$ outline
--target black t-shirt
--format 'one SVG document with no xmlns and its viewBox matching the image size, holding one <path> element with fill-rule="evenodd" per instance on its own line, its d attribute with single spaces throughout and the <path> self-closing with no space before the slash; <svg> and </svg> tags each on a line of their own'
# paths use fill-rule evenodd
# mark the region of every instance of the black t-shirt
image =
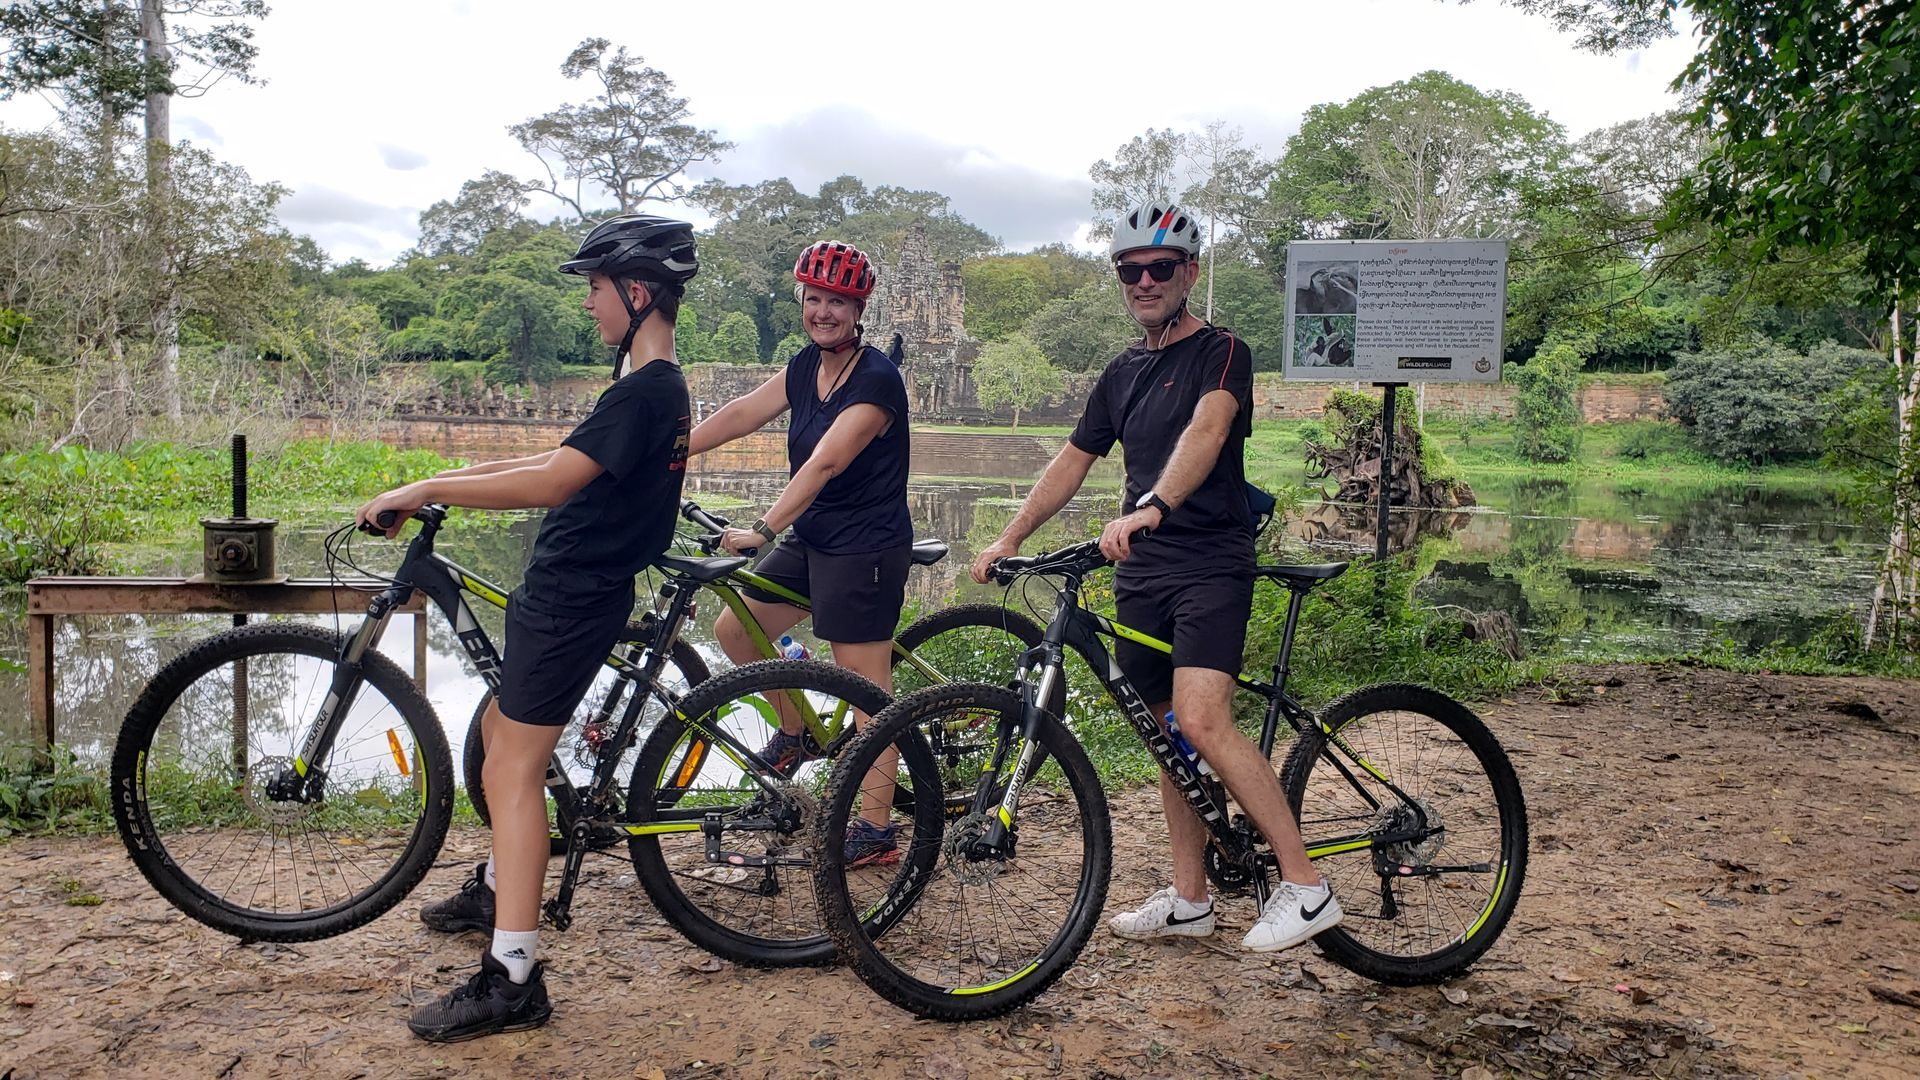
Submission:
<svg viewBox="0 0 1920 1080">
<path fill-rule="evenodd" d="M 1162 350 L 1149 350 L 1142 341 L 1126 350 L 1104 369 L 1070 438 L 1082 451 L 1104 457 L 1116 442 L 1123 444 L 1126 485 L 1123 512 L 1132 512 L 1140 496 L 1153 489 L 1203 395 L 1220 390 L 1231 392 L 1239 410 L 1211 472 L 1147 540 L 1133 545 L 1131 557 L 1117 566 L 1120 577 L 1186 572 L 1248 571 L 1254 565 L 1253 522 L 1245 491 L 1243 445 L 1252 428 L 1251 357 L 1246 344 L 1231 333 L 1208 326 Z"/>
<path fill-rule="evenodd" d="M 534 606 L 553 612 L 592 611 L 633 604 L 633 578 L 670 546 L 677 518 L 689 442 L 689 392 L 679 366 L 657 359 L 638 368 L 603 391 L 592 412 L 562 443 L 591 457 L 604 471 L 547 516 L 541 527 L 520 595 Z"/>
<path fill-rule="evenodd" d="M 837 387 L 823 401 L 818 397 L 819 347 L 810 343 L 788 363 L 784 382 L 791 412 L 788 433 L 790 475 L 799 472 L 842 412 L 854 404 L 874 404 L 890 414 L 893 422 L 869 443 L 841 473 L 830 479 L 810 506 L 794 521 L 793 532 L 807 546 L 831 555 L 877 551 L 912 542 L 912 526 L 906 496 L 909 461 L 908 398 L 900 370 L 878 349 L 863 347 Z"/>
</svg>

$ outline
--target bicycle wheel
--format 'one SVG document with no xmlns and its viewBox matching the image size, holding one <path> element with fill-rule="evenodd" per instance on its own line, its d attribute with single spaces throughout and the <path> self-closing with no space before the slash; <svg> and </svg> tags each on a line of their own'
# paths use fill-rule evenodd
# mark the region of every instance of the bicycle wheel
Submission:
<svg viewBox="0 0 1920 1080">
<path fill-rule="evenodd" d="M 454 792 L 449 751 L 433 709 L 406 675 L 386 657 L 370 651 L 362 660 L 363 676 L 325 761 L 298 762 L 299 747 L 329 692 L 343 638 L 319 627 L 268 622 L 227 632 L 199 644 L 168 664 L 151 680 L 123 723 L 112 760 L 112 799 L 117 826 L 135 864 L 160 893 L 188 916 L 244 940 L 305 941 L 336 935 L 370 921 L 399 902 L 430 869 L 451 820 Z"/>
<path fill-rule="evenodd" d="M 572 760 L 580 772 L 572 778 L 584 789 L 601 752 L 597 739 L 611 736 L 638 682 L 609 667 L 601 672 L 569 721 L 559 743 L 563 756 L 571 748 Z M 490 826 L 490 816 L 485 797 L 483 771 L 485 752 L 481 721 L 496 696 L 490 688 L 478 702 L 468 728 L 462 753 L 463 778 L 469 800 L 482 824 Z M 676 640 L 659 677 L 663 687 L 682 697 L 709 676 L 708 668 L 696 648 L 682 640 Z M 656 697 L 644 706 L 632 745 L 639 745 L 664 709 Z M 618 647 L 645 641 L 652 636 L 652 627 L 636 621 L 629 623 Z M 557 856 L 566 852 L 565 823 L 558 823 L 550 851 Z M 610 837 L 608 843 L 617 842 L 618 837 Z"/>
<path fill-rule="evenodd" d="M 1337 839 L 1408 831 L 1425 818 L 1424 830 L 1380 850 L 1391 869 L 1376 868 L 1374 846 L 1326 855 L 1315 862 L 1346 910 L 1343 924 L 1314 939 L 1328 957 L 1359 975 L 1398 986 L 1437 982 L 1462 972 L 1491 946 L 1512 915 L 1522 888 L 1527 863 L 1527 822 L 1522 794 L 1512 766 L 1496 739 L 1470 710 L 1442 693 L 1414 685 L 1388 684 L 1357 690 L 1330 704 L 1320 719 L 1327 734 L 1312 731 L 1296 742 L 1283 767 L 1282 782 L 1310 852 Z M 1396 795 L 1382 777 L 1406 796 Z"/>
<path fill-rule="evenodd" d="M 896 866 L 850 866 L 844 827 L 859 812 L 870 775 L 885 749 L 929 724 L 983 718 L 999 738 L 1018 738 L 1020 701 L 1005 687 L 965 683 L 928 689 L 897 700 L 836 761 L 821 818 L 815 888 L 823 921 L 847 962 L 879 995 L 921 1017 L 944 1020 L 980 1019 L 1010 1011 L 1044 991 L 1071 965 L 1094 929 L 1105 898 L 1111 862 L 1111 837 L 1107 803 L 1092 765 L 1070 731 L 1050 716 L 1040 725 L 1035 749 L 1047 752 L 1049 763 L 1022 786 L 1011 855 L 976 858 L 969 851 L 992 823 L 991 812 L 949 820 L 943 796 L 919 799 L 909 820 L 897 821 L 902 857 Z M 938 793 L 941 781 L 917 740 L 900 744 L 901 786 Z"/>
<path fill-rule="evenodd" d="M 660 913 L 695 944 L 721 957 L 753 966 L 786 966 L 824 963 L 832 959 L 832 945 L 821 926 L 810 888 L 810 853 L 806 846 L 828 770 L 824 761 L 802 764 L 789 779 L 768 776 L 748 768 L 735 747 L 759 751 L 778 723 L 767 695 L 799 690 L 822 715 L 846 706 L 873 715 L 888 703 L 884 691 L 846 669 L 815 661 L 762 661 L 723 673 L 698 686 L 682 703 L 678 715 L 663 718 L 643 744 L 633 772 L 625 820 L 632 824 L 662 826 L 662 831 L 632 837 L 630 848 L 637 876 Z M 709 863 L 702 821 L 710 818 L 718 825 L 717 846 L 746 865 Z"/>
<path fill-rule="evenodd" d="M 1044 630 L 1025 615 L 998 605 L 981 603 L 950 606 L 913 622 L 897 636 L 893 668 L 893 695 L 896 699 L 930 686 L 969 681 L 1011 687 L 1019 675 L 1018 664 L 1022 652 L 1039 644 Z M 943 770 L 944 786 L 957 812 L 970 797 L 994 735 L 989 726 L 964 727 L 932 721 L 922 730 Z M 1049 709 L 1057 718 L 1065 715 L 1067 681 L 1062 677 L 1049 698 Z M 1036 771 L 1045 759 L 1041 756 L 1029 766 Z"/>
</svg>

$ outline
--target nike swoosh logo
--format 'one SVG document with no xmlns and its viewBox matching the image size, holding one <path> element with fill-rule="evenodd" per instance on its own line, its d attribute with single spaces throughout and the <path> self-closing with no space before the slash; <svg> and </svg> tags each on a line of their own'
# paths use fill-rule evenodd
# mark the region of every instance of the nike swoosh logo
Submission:
<svg viewBox="0 0 1920 1080">
<path fill-rule="evenodd" d="M 1180 918 L 1170 913 L 1167 918 L 1167 925 L 1172 926 L 1183 925 L 1193 923 L 1208 917 L 1212 914 L 1210 907 L 1208 910 L 1198 915 L 1187 918 Z"/>
<path fill-rule="evenodd" d="M 1305 921 L 1310 922 L 1318 916 L 1327 907 L 1331 900 L 1330 890 L 1327 897 L 1318 907 L 1309 910 L 1303 904 L 1301 908 L 1301 915 Z"/>
</svg>

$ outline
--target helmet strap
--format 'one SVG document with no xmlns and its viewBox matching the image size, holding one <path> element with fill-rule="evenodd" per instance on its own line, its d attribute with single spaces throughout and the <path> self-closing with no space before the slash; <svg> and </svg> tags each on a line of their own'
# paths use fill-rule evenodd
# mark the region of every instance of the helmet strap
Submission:
<svg viewBox="0 0 1920 1080">
<path fill-rule="evenodd" d="M 617 381 L 621 378 L 623 362 L 628 356 L 634 339 L 641 326 L 660 301 L 663 289 L 669 287 L 659 283 L 642 282 L 648 289 L 650 296 L 648 303 L 637 310 L 633 306 L 625 280 L 620 278 L 617 282 L 619 296 L 630 317 L 630 324 L 619 346 L 614 349 L 611 356 L 611 381 Z"/>
</svg>

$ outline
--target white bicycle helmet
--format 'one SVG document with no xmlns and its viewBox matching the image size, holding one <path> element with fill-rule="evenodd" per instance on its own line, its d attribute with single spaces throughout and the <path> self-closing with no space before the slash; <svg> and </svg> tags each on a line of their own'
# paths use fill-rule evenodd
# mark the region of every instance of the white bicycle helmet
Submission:
<svg viewBox="0 0 1920 1080">
<path fill-rule="evenodd" d="M 1129 252 L 1149 248 L 1168 248 L 1182 251 L 1191 258 L 1197 258 L 1201 251 L 1201 236 L 1195 220 L 1187 211 L 1168 200 L 1152 200 L 1133 209 L 1116 223 L 1110 247 L 1110 256 L 1116 259 Z"/>
</svg>

